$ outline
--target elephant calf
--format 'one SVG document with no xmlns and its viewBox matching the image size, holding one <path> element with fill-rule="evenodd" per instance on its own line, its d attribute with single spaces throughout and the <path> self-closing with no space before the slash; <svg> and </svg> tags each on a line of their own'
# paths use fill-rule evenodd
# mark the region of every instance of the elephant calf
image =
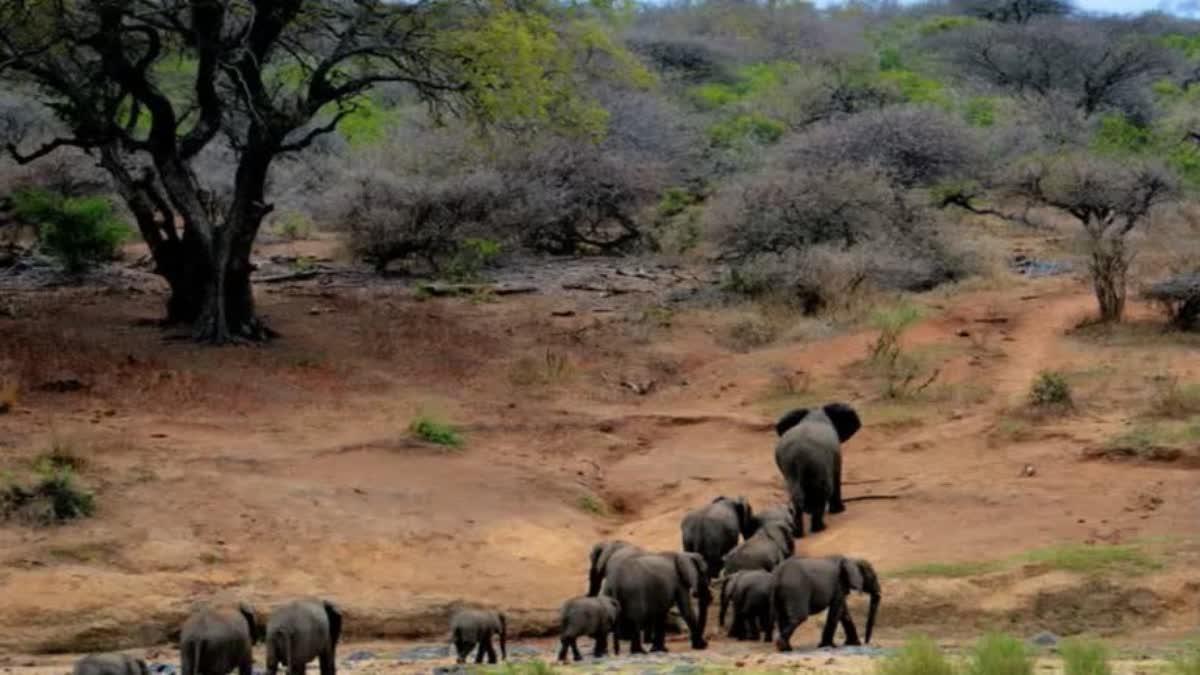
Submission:
<svg viewBox="0 0 1200 675">
<path fill-rule="evenodd" d="M 725 556 L 724 567 L 726 575 L 742 571 L 754 570 L 771 571 L 794 553 L 794 541 L 791 535 L 791 526 L 785 522 L 773 521 L 766 523 L 751 537 Z"/>
<path fill-rule="evenodd" d="M 796 534 L 794 527 L 796 516 L 793 506 L 789 503 L 781 506 L 765 510 L 753 515 L 750 525 L 750 536 L 758 532 L 758 530 L 768 523 L 776 522 L 785 524 L 788 528 L 790 533 L 794 538 Z"/>
<path fill-rule="evenodd" d="M 733 499 L 721 496 L 709 504 L 687 513 L 681 523 L 682 547 L 685 552 L 697 553 L 704 557 L 710 576 L 717 577 L 722 567 L 723 557 L 737 545 L 740 537 L 752 536 L 753 510 L 744 497 Z"/>
<path fill-rule="evenodd" d="M 490 664 L 497 664 L 497 657 L 492 641 L 493 636 L 498 636 L 502 658 L 507 659 L 506 648 L 507 631 L 505 614 L 494 610 L 474 609 L 463 609 L 455 613 L 451 620 L 451 641 L 456 651 L 458 664 L 464 663 L 471 650 L 478 645 L 475 663 L 482 663 L 485 653 Z"/>
<path fill-rule="evenodd" d="M 236 668 L 240 675 L 253 675 L 252 647 L 261 637 L 253 609 L 244 603 L 234 608 L 202 608 L 193 613 L 185 622 L 181 630 L 180 644 L 181 662 L 181 675 L 225 675 Z"/>
<path fill-rule="evenodd" d="M 846 638 L 845 646 L 861 645 L 854 624 L 846 605 L 846 596 L 853 590 L 867 593 L 871 596 L 864 641 L 869 643 L 879 607 L 881 595 L 879 580 L 871 564 L 865 560 L 834 556 L 824 558 L 793 558 L 786 561 L 774 571 L 771 586 L 771 603 L 778 626 L 777 648 L 781 651 L 791 651 L 790 638 L 795 629 L 810 616 L 828 610 L 819 647 L 835 647 L 833 640 L 838 623 L 842 625 Z"/>
<path fill-rule="evenodd" d="M 733 610 L 732 621 L 728 635 L 732 638 L 757 640 L 761 633 L 764 641 L 770 642 L 772 633 L 772 616 L 770 602 L 770 591 L 773 576 L 770 572 L 759 570 L 737 572 L 724 578 L 721 585 L 719 625 L 724 626 L 728 607 L 732 605 Z"/>
<path fill-rule="evenodd" d="M 577 639 L 581 636 L 590 636 L 594 639 L 593 655 L 595 659 L 605 656 L 607 649 L 608 635 L 614 631 L 619 612 L 619 605 L 614 598 L 606 596 L 597 597 L 581 596 L 569 600 L 562 605 L 560 619 L 560 630 L 561 648 L 558 655 L 559 661 L 566 661 L 568 649 L 572 652 L 575 662 L 583 659 L 577 645 Z M 619 641 L 614 639 L 614 654 L 619 654 Z"/>
<path fill-rule="evenodd" d="M 142 659 L 123 654 L 108 653 L 106 654 L 94 654 L 85 656 L 76 663 L 72 671 L 72 675 L 150 675 L 146 662 Z"/>
<path fill-rule="evenodd" d="M 307 664 L 315 659 L 319 661 L 321 675 L 336 675 L 336 648 L 342 630 L 342 616 L 336 605 L 326 600 L 304 599 L 279 607 L 270 614 L 266 632 L 266 653 L 267 675 L 276 675 L 280 663 L 286 665 L 290 675 L 303 675 Z"/>
</svg>

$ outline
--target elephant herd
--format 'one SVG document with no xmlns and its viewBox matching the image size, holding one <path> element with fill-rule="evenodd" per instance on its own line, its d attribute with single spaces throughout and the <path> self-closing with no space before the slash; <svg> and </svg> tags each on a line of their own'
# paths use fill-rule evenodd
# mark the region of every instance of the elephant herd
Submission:
<svg viewBox="0 0 1200 675">
<path fill-rule="evenodd" d="M 587 594 L 567 600 L 560 609 L 560 660 L 583 658 L 576 641 L 581 637 L 592 637 L 594 657 L 606 655 L 611 634 L 613 653 L 619 655 L 621 639 L 629 642 L 629 652 L 664 651 L 669 614 L 674 607 L 687 626 L 693 649 L 706 649 L 705 633 L 714 580 L 720 588 L 719 626 L 723 629 L 732 609 L 729 638 L 771 641 L 773 633 L 778 650 L 789 652 L 792 633 L 811 615 L 827 612 L 819 647 L 833 647 L 836 628 L 842 626 L 846 645 L 862 644 L 845 601 L 851 590 L 869 594 L 870 602 L 863 641 L 869 643 L 880 603 L 880 582 L 870 562 L 846 556 L 810 558 L 795 555 L 795 540 L 804 536 L 804 516 L 808 515 L 810 532 L 824 531 L 826 510 L 834 515 L 845 510 L 841 489 L 842 467 L 841 445 L 862 427 L 855 409 L 841 402 L 788 412 L 776 423 L 775 463 L 785 479 L 789 499 L 786 505 L 756 513 L 745 499 L 722 496 L 686 514 L 681 523 L 683 551 L 649 551 L 623 540 L 600 541 L 591 549 Z M 303 675 L 308 662 L 319 661 L 320 675 L 335 675 L 336 648 L 342 629 L 342 612 L 329 600 L 303 599 L 273 610 L 264 629 L 257 624 L 254 611 L 248 606 L 198 609 L 182 626 L 180 641 L 182 675 L 252 675 L 252 646 L 261 639 L 266 643 L 267 675 L 276 675 L 280 663 L 293 675 Z M 499 638 L 500 658 L 506 658 L 507 620 L 503 612 L 487 609 L 460 609 L 450 619 L 450 639 L 460 664 L 476 649 L 475 663 L 498 661 L 492 638 Z M 144 661 L 119 654 L 95 654 L 79 660 L 72 675 L 149 675 Z"/>
<path fill-rule="evenodd" d="M 665 633 L 670 610 L 674 607 L 687 625 L 693 648 L 704 649 L 708 609 L 712 602 L 710 580 L 720 581 L 719 625 L 724 628 L 731 609 L 730 638 L 770 640 L 775 632 L 777 649 L 789 652 L 792 633 L 811 615 L 828 612 L 819 647 L 833 647 L 836 627 L 842 625 L 847 646 L 862 644 L 845 602 L 851 590 L 871 596 L 864 639 L 870 641 L 881 598 L 879 580 L 869 561 L 842 556 L 808 558 L 795 556 L 795 539 L 804 536 L 804 518 L 807 514 L 812 532 L 825 530 L 825 512 L 839 513 L 845 510 L 841 491 L 842 459 L 840 446 L 858 431 L 862 423 L 853 408 L 843 403 L 831 403 L 820 408 L 791 410 L 777 422 L 776 464 L 786 481 L 789 503 L 756 514 L 746 499 L 722 496 L 686 514 L 681 523 L 682 552 L 647 551 L 626 541 L 613 540 L 596 543 L 591 553 L 588 596 L 571 599 L 563 606 L 560 660 L 565 660 L 569 648 L 577 661 L 581 659 L 575 640 L 581 634 L 595 638 L 594 657 L 604 655 L 610 631 L 616 654 L 621 639 L 628 639 L 631 653 L 643 652 L 643 639 L 651 643 L 651 651 L 665 651 Z M 691 607 L 691 597 L 697 598 L 697 611 Z M 604 621 L 582 619 L 601 615 Z"/>
</svg>

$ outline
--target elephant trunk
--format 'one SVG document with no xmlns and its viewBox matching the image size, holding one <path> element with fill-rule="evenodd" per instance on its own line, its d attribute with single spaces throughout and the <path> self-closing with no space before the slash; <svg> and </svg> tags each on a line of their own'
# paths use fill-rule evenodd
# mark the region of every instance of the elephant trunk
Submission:
<svg viewBox="0 0 1200 675">
<path fill-rule="evenodd" d="M 506 617 L 502 612 L 499 616 L 500 628 L 499 637 L 500 648 L 502 659 L 507 660 L 506 644 L 507 638 L 507 632 Z"/>
<path fill-rule="evenodd" d="M 870 601 L 867 621 L 865 631 L 864 644 L 869 644 L 870 642 L 875 622 L 881 599 L 880 593 L 872 593 L 870 597 Z"/>
</svg>

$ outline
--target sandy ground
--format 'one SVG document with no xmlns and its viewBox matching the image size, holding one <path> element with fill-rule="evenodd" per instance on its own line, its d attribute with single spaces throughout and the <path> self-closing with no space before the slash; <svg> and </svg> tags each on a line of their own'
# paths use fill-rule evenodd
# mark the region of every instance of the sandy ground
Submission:
<svg viewBox="0 0 1200 675">
<path fill-rule="evenodd" d="M 1200 442 L 1179 431 L 1170 440 L 1174 462 L 1085 457 L 1133 428 L 1184 428 L 1188 420 L 1156 420 L 1147 409 L 1165 377 L 1200 381 L 1197 341 L 1160 335 L 1146 307 L 1134 306 L 1132 325 L 1112 333 L 1071 330 L 1094 310 L 1088 287 L 1076 278 L 1020 279 L 920 297 L 926 315 L 904 337 L 904 346 L 935 379 L 917 395 L 890 401 L 860 363 L 876 334 L 867 329 L 834 329 L 797 317 L 767 345 L 746 350 L 729 338 L 753 310 L 665 302 L 669 294 L 703 283 L 699 274 L 628 266 L 623 271 L 567 270 L 615 293 L 562 289 L 561 278 L 532 295 L 424 299 L 399 284 L 295 283 L 259 288 L 263 312 L 286 338 L 270 346 L 214 350 L 168 339 L 147 321 L 160 312 L 161 293 L 145 274 L 129 272 L 117 282 L 54 290 L 9 290 L 0 317 L 0 374 L 20 383 L 19 401 L 0 421 L 3 468 L 19 476 L 53 443 L 67 446 L 82 459 L 81 480 L 97 492 L 97 517 L 54 529 L 0 524 L 0 653 L 76 652 L 169 644 L 195 601 L 246 599 L 263 611 L 293 596 L 321 594 L 344 606 L 351 641 L 439 640 L 451 606 L 478 603 L 506 608 L 518 635 L 551 633 L 558 604 L 586 589 L 587 551 L 600 538 L 625 538 L 651 548 L 678 548 L 681 515 L 718 495 L 744 495 L 761 508 L 782 502 L 770 423 L 788 407 L 837 399 L 858 405 L 866 428 L 846 445 L 846 495 L 887 497 L 851 503 L 827 531 L 798 542 L 801 555 L 848 554 L 870 558 L 885 577 L 879 635 L 886 645 L 915 630 L 964 639 L 988 628 L 1173 638 L 1197 629 L 1200 594 Z M 1024 403 L 1031 380 L 1045 368 L 1068 373 L 1076 391 L 1074 409 L 1034 416 Z M 418 414 L 457 424 L 466 442 L 457 450 L 416 441 L 406 429 Z M 1052 552 L 1118 544 L 1138 559 L 1075 569 Z M 808 656 L 782 664 L 757 651 L 765 666 L 852 673 L 855 657 Z M 346 667 L 368 672 L 427 667 L 368 659 Z M 796 642 L 816 639 L 817 622 L 808 623 Z M 9 659 L 0 668 L 23 673 L 31 666 Z M 50 391 L 62 381 L 78 381 L 78 391 Z M 741 649 L 717 640 L 715 651 Z"/>
</svg>

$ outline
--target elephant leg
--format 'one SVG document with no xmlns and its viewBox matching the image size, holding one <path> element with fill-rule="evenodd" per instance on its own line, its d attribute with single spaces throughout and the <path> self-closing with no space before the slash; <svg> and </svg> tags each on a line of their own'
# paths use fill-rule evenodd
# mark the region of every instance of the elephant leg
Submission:
<svg viewBox="0 0 1200 675">
<path fill-rule="evenodd" d="M 790 642 L 791 637 L 795 630 L 804 622 L 805 618 L 798 618 L 794 620 L 785 620 L 781 619 L 778 626 L 779 634 L 777 642 L 777 647 L 780 652 L 790 652 L 792 649 Z"/>
<path fill-rule="evenodd" d="M 835 648 L 834 638 L 838 624 L 845 607 L 845 597 L 843 593 L 839 592 L 835 592 L 827 612 L 826 621 L 822 633 L 820 642 L 818 648 L 828 647 Z"/>
<path fill-rule="evenodd" d="M 810 506 L 810 529 L 813 534 L 823 531 L 827 528 L 824 522 L 825 513 L 829 498 L 827 493 L 811 494 L 812 500 Z"/>
<path fill-rule="evenodd" d="M 336 660 L 333 648 L 319 654 L 320 675 L 336 675 Z"/>
<path fill-rule="evenodd" d="M 480 641 L 477 646 L 475 661 L 476 664 L 482 664 L 486 653 L 485 641 Z"/>
<path fill-rule="evenodd" d="M 474 643 L 466 641 L 456 641 L 455 646 L 457 654 L 457 663 L 461 664 L 465 662 L 470 653 L 474 647 Z"/>
<path fill-rule="evenodd" d="M 687 589 L 680 589 L 677 593 L 676 600 L 676 604 L 680 614 L 684 619 L 690 634 L 692 645 L 694 649 L 705 649 L 707 646 L 707 642 L 704 637 L 690 603 L 689 593 Z"/>
<path fill-rule="evenodd" d="M 861 645 L 853 619 L 847 607 L 842 609 L 840 621 L 845 637 L 844 646 L 859 646 Z"/>
<path fill-rule="evenodd" d="M 743 635 L 742 617 L 739 608 L 735 605 L 733 612 L 732 620 L 730 626 L 728 636 L 733 639 L 742 639 Z"/>
<path fill-rule="evenodd" d="M 842 455 L 840 451 L 835 456 L 833 471 L 833 479 L 832 494 L 829 503 L 829 514 L 838 514 L 844 512 L 846 508 L 842 498 Z"/>
<path fill-rule="evenodd" d="M 560 640 L 560 649 L 557 656 L 557 660 L 560 662 L 567 662 L 567 655 L 569 648 L 570 639 L 566 637 L 562 637 Z"/>
<path fill-rule="evenodd" d="M 759 621 L 763 629 L 762 641 L 768 643 L 772 641 L 773 623 L 773 618 L 769 609 L 770 608 L 762 610 L 760 614 Z"/>
<path fill-rule="evenodd" d="M 635 624 L 630 620 L 626 620 L 628 635 L 630 635 L 630 654 L 646 654 L 642 641 L 642 627 Z"/>
<path fill-rule="evenodd" d="M 650 652 L 666 652 L 668 651 L 665 645 L 666 628 L 668 613 L 663 612 L 653 620 L 652 627 L 653 638 Z"/>
<path fill-rule="evenodd" d="M 289 675 L 305 675 L 306 671 L 306 663 L 298 663 L 292 664 L 288 664 L 288 669 Z"/>
<path fill-rule="evenodd" d="M 593 651 L 593 657 L 597 659 L 602 658 L 607 654 L 607 642 L 608 638 L 607 631 L 598 631 L 593 637 L 594 642 Z"/>
<path fill-rule="evenodd" d="M 796 539 L 804 537 L 803 515 L 806 511 L 806 497 L 804 489 L 798 478 L 796 481 L 788 481 L 789 496 L 793 510 L 793 526 Z"/>
<path fill-rule="evenodd" d="M 241 661 L 238 668 L 239 675 L 253 675 L 253 654 L 248 652 Z M 201 664 L 196 664 L 198 668 Z"/>
<path fill-rule="evenodd" d="M 578 647 L 577 640 L 578 640 L 577 636 L 570 639 L 570 646 L 572 653 L 573 659 L 577 662 L 582 660 L 582 655 Z"/>
<path fill-rule="evenodd" d="M 491 635 L 489 634 L 484 640 L 483 644 L 486 648 L 487 658 L 489 664 L 496 664 L 498 660 L 496 651 L 493 644 Z"/>
</svg>

